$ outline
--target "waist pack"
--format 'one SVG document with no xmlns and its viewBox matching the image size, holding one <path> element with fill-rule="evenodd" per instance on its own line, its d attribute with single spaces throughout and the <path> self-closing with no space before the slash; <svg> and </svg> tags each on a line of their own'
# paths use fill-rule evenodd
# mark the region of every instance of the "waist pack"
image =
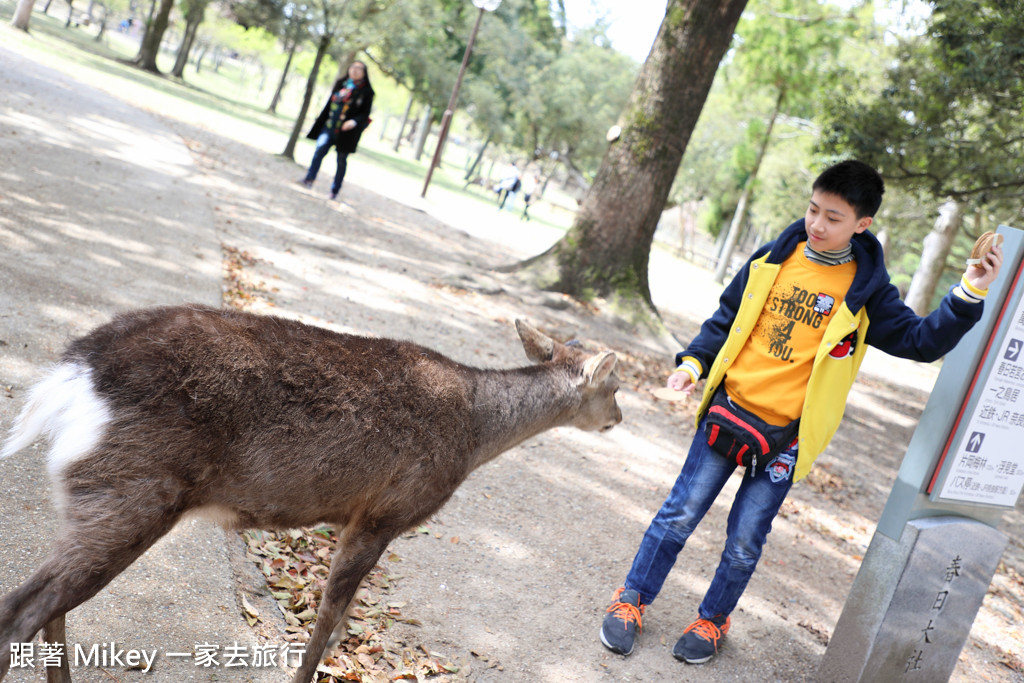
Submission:
<svg viewBox="0 0 1024 683">
<path fill-rule="evenodd" d="M 748 467 L 754 477 L 759 462 L 766 462 L 792 444 L 798 433 L 799 419 L 784 426 L 771 425 L 732 401 L 722 387 L 716 391 L 707 413 L 704 427 L 708 445 L 717 453 L 740 466 Z"/>
</svg>

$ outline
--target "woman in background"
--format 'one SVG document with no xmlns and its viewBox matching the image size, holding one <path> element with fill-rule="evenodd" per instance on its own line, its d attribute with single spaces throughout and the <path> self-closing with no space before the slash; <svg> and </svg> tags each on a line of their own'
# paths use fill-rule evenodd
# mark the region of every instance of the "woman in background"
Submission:
<svg viewBox="0 0 1024 683">
<path fill-rule="evenodd" d="M 312 187 L 324 158 L 332 146 L 336 147 L 337 159 L 337 168 L 330 192 L 330 199 L 336 199 L 340 191 L 347 167 L 347 156 L 356 151 L 362 132 L 370 123 L 370 115 L 374 94 L 364 62 L 356 61 L 349 66 L 346 78 L 339 79 L 334 85 L 329 99 L 308 133 L 307 138 L 316 140 L 316 148 L 309 168 L 305 177 L 299 181 L 307 187 Z"/>
</svg>

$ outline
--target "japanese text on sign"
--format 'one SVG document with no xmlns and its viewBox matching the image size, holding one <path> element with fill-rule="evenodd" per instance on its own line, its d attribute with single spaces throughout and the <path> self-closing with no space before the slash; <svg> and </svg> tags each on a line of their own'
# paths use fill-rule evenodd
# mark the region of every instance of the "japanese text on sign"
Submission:
<svg viewBox="0 0 1024 683">
<path fill-rule="evenodd" d="M 1024 299 L 1018 302 L 1011 324 L 988 371 L 980 390 L 974 390 L 977 400 L 961 437 L 950 452 L 952 460 L 939 493 L 940 498 L 959 501 L 1009 507 L 1013 508 L 1024 486 L 1024 449 L 1019 448 L 1024 439 L 1024 345 Z"/>
</svg>

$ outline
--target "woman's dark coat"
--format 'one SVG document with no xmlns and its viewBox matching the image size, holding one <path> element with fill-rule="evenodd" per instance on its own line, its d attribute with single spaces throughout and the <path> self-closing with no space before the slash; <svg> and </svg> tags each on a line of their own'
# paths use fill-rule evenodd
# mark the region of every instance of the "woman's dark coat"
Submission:
<svg viewBox="0 0 1024 683">
<path fill-rule="evenodd" d="M 351 154 L 355 152 L 363 131 L 370 123 L 370 113 L 374 96 L 374 92 L 368 81 L 364 86 L 356 89 L 352 95 L 352 99 L 343 120 L 355 120 L 357 125 L 351 130 L 338 132 L 335 142 L 338 152 Z M 325 129 L 329 114 L 331 101 L 330 97 L 320 113 L 306 137 L 315 141 Z M 331 92 L 332 96 L 344 87 L 345 78 L 336 81 Z"/>
</svg>

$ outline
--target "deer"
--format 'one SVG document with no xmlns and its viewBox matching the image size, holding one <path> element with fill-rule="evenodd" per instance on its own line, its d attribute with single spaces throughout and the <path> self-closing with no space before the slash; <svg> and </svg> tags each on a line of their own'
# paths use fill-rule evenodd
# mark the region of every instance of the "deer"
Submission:
<svg viewBox="0 0 1024 683">
<path fill-rule="evenodd" d="M 7 458 L 46 434 L 50 445 L 46 458 L 60 524 L 52 549 L 37 571 L 0 601 L 0 681 L 10 668 L 11 643 L 30 642 L 41 629 L 46 643 L 65 643 L 65 613 L 94 596 L 186 515 L 208 516 L 229 530 L 252 528 L 290 529 L 324 523 L 333 526 L 339 538 L 312 633 L 291 682 L 310 683 L 335 631 L 342 632 L 348 607 L 361 582 L 396 536 L 434 516 L 472 471 L 524 441 L 560 425 L 605 432 L 623 420 L 616 400 L 615 352 L 586 353 L 580 343 L 556 341 L 519 319 L 514 322 L 530 365 L 511 369 L 475 369 L 413 342 L 346 334 L 288 319 L 196 305 L 178 305 L 125 312 L 70 343 L 56 364 L 32 387 L 0 454 Z M 48 683 L 71 683 L 68 657 L 47 671 Z"/>
</svg>

